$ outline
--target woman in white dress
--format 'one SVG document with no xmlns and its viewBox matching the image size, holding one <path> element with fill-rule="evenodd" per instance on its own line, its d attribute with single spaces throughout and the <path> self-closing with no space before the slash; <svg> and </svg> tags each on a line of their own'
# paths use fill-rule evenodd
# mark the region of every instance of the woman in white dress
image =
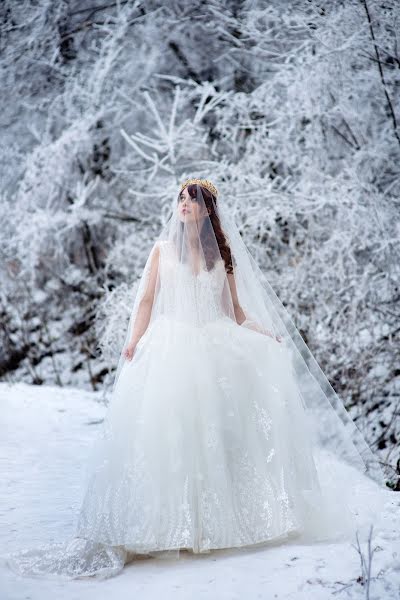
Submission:
<svg viewBox="0 0 400 600">
<path fill-rule="evenodd" d="M 117 574 L 127 562 L 141 555 L 155 557 L 178 556 L 182 548 L 197 554 L 224 548 L 245 548 L 294 538 L 310 542 L 352 537 L 354 526 L 352 513 L 347 503 L 358 475 L 365 474 L 384 486 L 384 476 L 376 459 L 302 339 L 286 311 L 248 251 L 215 186 L 207 179 L 188 179 L 182 184 L 164 228 L 152 247 L 139 283 L 101 435 L 94 445 L 88 470 L 89 474 L 73 540 L 21 552 L 8 557 L 8 565 L 24 575 L 54 575 L 71 578 L 88 576 L 105 577 Z"/>
</svg>

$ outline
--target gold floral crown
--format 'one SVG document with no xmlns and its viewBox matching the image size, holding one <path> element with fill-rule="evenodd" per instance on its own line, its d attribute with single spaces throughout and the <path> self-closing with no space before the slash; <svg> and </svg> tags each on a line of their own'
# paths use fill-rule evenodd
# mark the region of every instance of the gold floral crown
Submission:
<svg viewBox="0 0 400 600">
<path fill-rule="evenodd" d="M 192 178 L 193 179 L 188 179 L 181 184 L 180 191 L 181 191 L 187 187 L 187 186 L 192 184 L 196 184 L 200 185 L 210 191 L 216 198 L 218 194 L 218 191 L 216 187 L 212 184 L 212 182 L 206 179 L 202 179 Z"/>
</svg>

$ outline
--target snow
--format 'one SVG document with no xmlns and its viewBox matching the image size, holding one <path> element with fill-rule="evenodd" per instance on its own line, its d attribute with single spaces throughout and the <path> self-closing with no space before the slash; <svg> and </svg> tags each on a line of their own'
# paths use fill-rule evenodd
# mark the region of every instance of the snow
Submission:
<svg viewBox="0 0 400 600">
<path fill-rule="evenodd" d="M 333 592 L 337 598 L 365 598 L 365 588 L 357 579 L 361 575 L 360 560 L 354 542 L 300 544 L 294 540 L 288 543 L 271 545 L 266 549 L 222 550 L 206 555 L 193 555 L 182 553 L 179 559 L 144 559 L 128 564 L 120 575 L 109 580 L 60 581 L 19 577 L 1 565 L 0 599 L 4 600 L 89 599 L 103 600 L 113 594 L 115 598 L 167 599 L 207 598 L 230 599 L 275 599 L 317 600 L 332 599 Z M 19 384 L 0 384 L 1 413 L 0 472 L 3 490 L 0 500 L 1 547 L 3 553 L 70 538 L 81 497 L 86 455 L 95 438 L 106 408 L 100 393 L 67 388 Z M 366 480 L 355 501 L 362 502 L 364 497 L 370 509 L 357 524 L 362 550 L 365 554 L 368 529 L 373 522 L 372 546 L 375 550 L 372 561 L 371 600 L 399 599 L 400 581 L 400 494 L 379 488 L 370 480 Z"/>
</svg>

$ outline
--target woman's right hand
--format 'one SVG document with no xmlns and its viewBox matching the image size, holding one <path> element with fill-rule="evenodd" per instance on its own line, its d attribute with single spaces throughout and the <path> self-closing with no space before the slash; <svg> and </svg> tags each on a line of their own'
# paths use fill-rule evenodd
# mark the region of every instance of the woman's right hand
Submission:
<svg viewBox="0 0 400 600">
<path fill-rule="evenodd" d="M 130 342 L 124 350 L 123 354 L 125 358 L 131 361 L 135 351 L 137 343 L 135 342 Z"/>
</svg>

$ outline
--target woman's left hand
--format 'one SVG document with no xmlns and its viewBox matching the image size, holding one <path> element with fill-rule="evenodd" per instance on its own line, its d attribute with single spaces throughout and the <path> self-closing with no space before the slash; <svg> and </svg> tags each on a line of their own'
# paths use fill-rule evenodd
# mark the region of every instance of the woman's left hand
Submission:
<svg viewBox="0 0 400 600">
<path fill-rule="evenodd" d="M 273 338 L 274 337 L 275 337 L 276 340 L 280 343 L 282 339 L 283 338 L 279 335 L 274 336 L 273 334 L 269 331 L 267 329 L 266 334 L 267 335 Z"/>
<path fill-rule="evenodd" d="M 282 340 L 282 338 L 280 335 L 274 336 L 274 334 L 268 330 L 265 330 L 253 321 L 247 319 L 241 324 L 246 327 L 255 331 L 263 334 L 276 339 L 280 344 Z"/>
</svg>

